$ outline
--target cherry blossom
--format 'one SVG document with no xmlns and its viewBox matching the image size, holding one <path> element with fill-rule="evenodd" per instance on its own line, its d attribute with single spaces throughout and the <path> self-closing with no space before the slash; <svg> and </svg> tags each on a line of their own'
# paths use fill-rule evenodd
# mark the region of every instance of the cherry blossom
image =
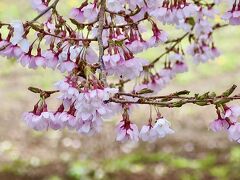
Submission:
<svg viewBox="0 0 240 180">
<path fill-rule="evenodd" d="M 209 127 L 212 131 L 217 132 L 225 130 L 227 130 L 229 127 L 230 126 L 226 119 L 218 119 L 214 120 L 213 122 L 211 122 Z"/>
<path fill-rule="evenodd" d="M 73 8 L 71 11 L 69 16 L 73 19 L 79 23 L 84 23 L 85 19 L 85 17 L 84 17 L 82 9 L 78 8 Z"/>
<path fill-rule="evenodd" d="M 54 118 L 54 117 L 53 113 L 47 111 L 47 105 L 44 100 L 43 102 L 39 102 L 34 106 L 34 110 L 32 112 L 28 112 L 23 114 L 23 118 L 27 125 L 32 128 L 39 131 L 47 130 L 49 128 L 49 124 Z"/>
<path fill-rule="evenodd" d="M 225 107 L 225 111 L 224 118 L 228 118 L 235 122 L 236 122 L 238 118 L 240 115 L 240 106 L 238 106 L 234 105 L 236 106 Z"/>
<path fill-rule="evenodd" d="M 79 93 L 78 97 L 77 98 L 77 102 L 76 100 L 75 105 L 77 112 L 77 117 L 83 120 L 83 121 L 86 120 L 97 118 L 99 115 L 105 117 L 103 116 L 108 116 L 112 114 L 114 115 L 114 107 L 112 110 L 110 105 L 104 103 L 104 101 L 108 100 L 111 96 L 111 94 L 118 92 L 118 90 L 113 88 L 106 88 L 104 89 L 97 89 L 91 90 L 84 92 Z"/>
<path fill-rule="evenodd" d="M 240 25 L 240 1 L 235 1 L 232 5 L 232 9 L 224 14 L 224 15 L 221 17 L 225 20 L 229 21 L 229 24 L 234 25 Z"/>
<path fill-rule="evenodd" d="M 107 3 L 107 7 L 110 11 L 117 12 L 124 10 L 124 8 L 122 6 L 123 2 L 120 0 L 119 1 L 113 0 L 108 0 Z"/>
<path fill-rule="evenodd" d="M 63 100 L 63 104 L 65 108 L 70 107 L 71 104 L 78 98 L 79 92 L 77 89 L 77 79 L 75 78 L 65 78 L 67 79 L 57 82 L 55 85 L 57 89 L 58 90 L 59 90 L 61 94 L 58 98 L 62 100 Z"/>
<path fill-rule="evenodd" d="M 230 127 L 228 130 L 229 139 L 233 141 L 235 141 L 239 143 L 240 143 L 240 123 L 237 123 L 231 126 Z"/>
<path fill-rule="evenodd" d="M 47 8 L 48 4 L 48 1 L 44 0 L 31 0 L 31 4 L 33 8 L 34 9 L 38 11 L 38 12 L 42 12 L 43 11 Z"/>
<path fill-rule="evenodd" d="M 137 142 L 139 139 L 138 135 L 139 135 L 138 127 L 134 124 L 129 121 L 129 122 L 122 121 L 118 124 L 117 129 L 117 136 L 116 140 L 118 141 L 125 142 L 129 140 L 131 140 Z"/>
<path fill-rule="evenodd" d="M 25 33 L 24 28 L 22 22 L 18 21 L 16 21 L 12 23 L 11 24 L 12 28 L 13 26 L 13 35 L 11 39 L 10 38 L 10 42 L 14 45 L 18 45 L 21 49 L 23 52 L 27 52 L 29 51 L 29 47 L 30 47 L 29 43 L 27 39 L 23 37 Z"/>
<path fill-rule="evenodd" d="M 24 113 L 23 119 L 30 128 L 40 131 L 51 129 L 56 130 L 68 129 L 82 135 L 90 136 L 100 132 L 106 120 L 110 120 L 116 115 L 117 119 L 116 140 L 120 142 L 132 141 L 136 143 L 139 139 L 143 141 L 154 142 L 174 132 L 169 121 L 160 115 L 163 108 L 178 108 L 189 103 L 201 106 L 215 106 L 217 113 L 217 118 L 211 122 L 209 128 L 215 132 L 228 132 L 230 140 L 240 142 L 239 123 L 240 107 L 236 105 L 230 106 L 228 102 L 240 99 L 240 95 L 232 95 L 237 86 L 233 86 L 225 92 L 217 95 L 213 92 L 204 94 L 196 93 L 192 96 L 189 91 L 185 90 L 162 95 L 162 91 L 178 74 L 187 72 L 192 62 L 196 65 L 200 63 L 206 63 L 211 60 L 216 60 L 221 54 L 218 48 L 218 41 L 215 41 L 214 32 L 228 25 L 216 22 L 216 17 L 220 17 L 230 25 L 240 25 L 240 0 L 231 1 L 229 10 L 222 15 L 218 8 L 224 2 L 220 0 L 205 1 L 167 0 L 103 0 L 83 1 L 70 10 L 68 17 L 63 16 L 56 5 L 63 3 L 58 0 L 31 0 L 31 5 L 38 13 L 37 17 L 27 21 L 20 21 L 16 20 L 9 23 L 0 22 L 0 55 L 9 58 L 14 58 L 22 66 L 33 69 L 49 68 L 62 74 L 62 78 L 55 83 L 54 90 L 49 91 L 29 86 L 30 91 L 39 95 L 39 100 L 32 111 Z M 142 126 L 138 126 L 138 121 L 131 117 L 131 112 L 138 109 L 140 105 L 150 106 L 149 120 Z M 48 109 L 47 100 L 55 94 L 60 105 L 55 108 Z M 122 118 L 117 116 L 122 111 Z M 157 118 L 154 123 L 152 118 Z"/>
<path fill-rule="evenodd" d="M 153 127 L 154 131 L 157 133 L 157 137 L 162 138 L 169 134 L 173 134 L 174 132 L 175 131 L 170 128 L 171 125 L 170 122 L 163 118 L 159 118 L 159 120 L 158 118 L 154 126 Z"/>
<path fill-rule="evenodd" d="M 125 79 L 132 79 L 138 77 L 143 70 L 143 66 L 147 64 L 147 61 L 144 60 L 139 58 L 130 57 L 130 59 L 124 59 L 126 58 L 122 56 L 124 55 L 118 54 L 114 54 L 116 55 L 112 55 L 104 56 L 103 58 L 106 68 L 107 71 L 109 75 L 114 75 L 118 77 L 121 77 Z"/>
</svg>

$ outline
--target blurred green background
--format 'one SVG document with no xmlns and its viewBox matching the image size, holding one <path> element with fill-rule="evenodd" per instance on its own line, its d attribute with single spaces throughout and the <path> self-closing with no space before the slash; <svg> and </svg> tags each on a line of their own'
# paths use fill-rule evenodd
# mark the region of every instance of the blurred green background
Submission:
<svg viewBox="0 0 240 180">
<path fill-rule="evenodd" d="M 162 112 L 167 119 L 171 121 L 176 133 L 153 144 L 144 143 L 134 144 L 130 143 L 120 144 L 115 142 L 114 121 L 106 123 L 103 133 L 92 137 L 83 137 L 74 132 L 64 131 L 35 132 L 27 128 L 21 119 L 22 112 L 30 110 L 38 98 L 26 90 L 30 86 L 35 86 L 47 89 L 52 89 L 52 84 L 63 77 L 60 73 L 42 69 L 35 71 L 23 68 L 12 60 L 0 58 L 0 169 L 0 180 L 20 180 L 76 180 L 81 179 L 86 180 L 90 179 L 145 180 L 172 179 L 192 180 L 205 179 L 240 180 L 240 145 L 228 141 L 227 134 L 216 134 L 208 131 L 208 124 L 215 118 L 214 108 L 205 108 L 188 105 L 180 109 L 163 109 Z M 215 36 L 216 44 L 224 54 L 215 61 L 197 66 L 191 65 L 189 72 L 179 76 L 165 89 L 160 93 L 164 94 L 185 89 L 197 92 L 215 91 L 220 92 L 234 84 L 240 85 L 240 72 L 239 51 L 240 27 L 228 27 L 218 31 Z M 28 20 L 37 14 L 30 8 L 28 0 L 0 0 L 0 21 L 10 21 L 14 19 Z M 59 8 L 63 14 L 67 13 L 72 6 L 79 4 L 79 0 L 68 0 L 60 3 Z M 143 123 L 148 115 L 143 108 L 139 108 L 133 115 L 133 120 Z M 149 59 L 156 57 L 161 49 L 157 48 L 140 55 Z M 173 36 L 174 32 L 168 27 L 166 30 Z M 51 102 L 52 108 L 58 102 Z"/>
</svg>

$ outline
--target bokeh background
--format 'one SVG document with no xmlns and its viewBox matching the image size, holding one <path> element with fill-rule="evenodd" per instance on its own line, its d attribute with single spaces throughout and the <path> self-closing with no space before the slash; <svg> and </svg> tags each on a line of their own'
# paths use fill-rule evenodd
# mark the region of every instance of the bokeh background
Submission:
<svg viewBox="0 0 240 180">
<path fill-rule="evenodd" d="M 134 144 L 130 143 L 122 144 L 115 142 L 114 126 L 116 122 L 112 121 L 106 123 L 103 133 L 90 137 L 84 137 L 68 130 L 60 131 L 36 132 L 26 127 L 21 118 L 22 112 L 30 110 L 37 100 L 35 95 L 27 91 L 28 86 L 41 87 L 45 89 L 52 89 L 52 84 L 63 77 L 60 73 L 49 70 L 40 69 L 36 71 L 23 68 L 13 60 L 8 60 L 1 57 L 0 62 L 0 180 L 19 180 L 76 180 L 81 179 L 85 180 L 92 179 L 140 180 L 177 179 L 187 180 L 210 179 L 240 180 L 240 145 L 228 141 L 227 135 L 223 133 L 219 134 L 213 133 L 208 130 L 208 123 L 215 118 L 214 107 L 200 107 L 188 105 L 180 109 L 161 109 L 164 116 L 171 121 L 176 133 L 153 144 L 145 143 Z M 233 84 L 240 85 L 240 59 L 240 27 L 229 27 L 220 30 L 215 34 L 216 44 L 224 54 L 216 60 L 196 66 L 191 65 L 190 72 L 177 76 L 161 94 L 187 89 L 193 92 L 202 92 L 211 91 L 222 92 Z M 0 0 L 0 21 L 10 21 L 14 19 L 29 20 L 37 14 L 30 7 L 28 0 Z M 62 13 L 66 14 L 72 6 L 79 4 L 79 0 L 66 0 L 58 5 Z M 143 123 L 148 115 L 148 111 L 138 108 L 132 117 L 136 122 Z M 156 48 L 140 55 L 152 59 L 157 56 L 161 49 Z M 174 31 L 167 27 L 168 33 L 174 36 Z M 57 104 L 53 100 L 52 105 Z"/>
</svg>

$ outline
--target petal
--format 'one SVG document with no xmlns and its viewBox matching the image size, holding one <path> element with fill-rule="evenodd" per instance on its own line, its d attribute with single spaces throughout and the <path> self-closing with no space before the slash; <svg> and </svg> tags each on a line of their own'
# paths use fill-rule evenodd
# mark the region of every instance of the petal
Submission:
<svg viewBox="0 0 240 180">
<path fill-rule="evenodd" d="M 123 141 L 126 135 L 126 131 L 124 130 L 120 130 L 117 135 L 116 140 L 119 141 Z"/>
</svg>

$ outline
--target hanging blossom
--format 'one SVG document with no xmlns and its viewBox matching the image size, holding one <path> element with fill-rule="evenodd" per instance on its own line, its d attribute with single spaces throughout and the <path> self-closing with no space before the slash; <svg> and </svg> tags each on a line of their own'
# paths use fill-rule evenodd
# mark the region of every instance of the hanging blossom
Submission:
<svg viewBox="0 0 240 180">
<path fill-rule="evenodd" d="M 57 82 L 56 85 L 57 90 L 62 94 L 58 97 L 64 102 L 60 106 L 56 112 L 49 112 L 45 100 L 41 103 L 36 104 L 33 111 L 24 115 L 24 118 L 28 126 L 36 130 L 45 130 L 49 128 L 56 129 L 54 130 L 61 129 L 67 127 L 70 129 L 74 129 L 82 134 L 92 135 L 101 130 L 103 119 L 110 118 L 118 112 L 120 108 L 118 104 L 110 103 L 105 103 L 112 95 L 118 92 L 118 89 L 112 88 L 106 88 L 102 85 L 96 80 L 91 83 L 91 87 L 87 87 L 86 84 L 81 88 L 82 84 L 78 84 L 80 80 L 75 78 L 71 79 L 68 76 L 65 80 Z"/>
<path fill-rule="evenodd" d="M 117 134 L 116 140 L 121 142 L 125 142 L 129 140 L 136 142 L 139 140 L 139 131 L 137 125 L 131 122 L 129 118 L 128 110 L 126 109 L 124 109 L 124 112 L 122 116 L 123 119 L 119 122 L 116 128 Z"/>
<path fill-rule="evenodd" d="M 27 125 L 32 128 L 39 131 L 42 130 L 47 130 L 49 127 L 49 122 L 53 120 L 54 118 L 54 117 L 53 113 L 49 112 L 48 111 L 46 102 L 43 99 L 42 101 L 37 103 L 34 107 L 33 111 L 32 112 L 24 113 L 23 117 Z"/>
<path fill-rule="evenodd" d="M 157 138 L 163 138 L 167 135 L 169 134 L 173 134 L 174 132 L 175 131 L 170 128 L 171 123 L 162 117 L 157 119 L 154 125 L 151 124 L 151 120 L 150 120 L 148 125 L 144 125 L 141 130 L 139 135 L 142 140 L 144 141 L 148 141 L 153 142 L 157 140 Z"/>
<path fill-rule="evenodd" d="M 240 25 L 240 2 L 239 0 L 235 0 L 233 4 L 232 5 L 232 9 L 225 13 L 222 17 L 222 19 L 229 21 L 229 24 L 234 25 Z"/>
<path fill-rule="evenodd" d="M 76 113 L 76 117 L 81 120 L 78 129 L 79 132 L 88 133 L 91 131 L 96 131 L 97 133 L 100 129 L 101 124 L 102 125 L 103 118 L 108 118 L 113 116 L 119 109 L 117 105 L 109 104 L 105 104 L 104 101 L 108 100 L 112 94 L 116 93 L 119 91 L 117 89 L 111 88 L 96 87 L 93 89 L 89 90 L 85 89 L 79 94 L 78 98 L 75 103 Z"/>
<path fill-rule="evenodd" d="M 218 118 L 212 122 L 210 124 L 210 129 L 215 132 L 226 131 L 228 134 L 230 140 L 233 141 L 240 143 L 240 137 L 239 124 L 240 110 L 240 106 L 238 106 L 234 105 L 234 106 L 227 107 L 229 106 L 224 106 L 223 109 L 222 114 L 219 109 L 217 110 Z"/>
<path fill-rule="evenodd" d="M 163 3 L 152 11 L 150 11 L 150 15 L 157 18 L 160 21 L 164 23 L 176 25 L 179 28 L 186 29 L 184 30 L 189 30 L 188 20 L 193 17 L 198 13 L 199 7 L 194 4 L 188 3 L 185 1 L 180 0 L 178 1 L 173 1 L 165 0 L 167 1 L 163 1 Z"/>
<path fill-rule="evenodd" d="M 48 0 L 31 0 L 31 2 L 32 8 L 40 13 L 44 11 L 44 10 L 48 8 L 49 2 Z"/>
<path fill-rule="evenodd" d="M 101 0 L 84 1 L 71 10 L 68 17 L 62 16 L 56 5 L 61 1 L 53 0 L 31 0 L 32 7 L 39 15 L 31 21 L 24 22 L 16 21 L 9 23 L 0 23 L 0 55 L 9 58 L 16 58 L 21 65 L 32 69 L 43 68 L 49 68 L 63 74 L 64 78 L 56 82 L 54 91 L 46 91 L 36 88 L 30 88 L 31 91 L 41 96 L 31 112 L 24 113 L 23 119 L 29 127 L 39 131 L 51 129 L 56 130 L 69 129 L 84 135 L 91 135 L 100 132 L 106 119 L 110 119 L 118 113 L 123 112 L 116 129 L 116 140 L 121 142 L 132 141 L 136 142 L 140 140 L 153 142 L 174 132 L 169 121 L 159 115 L 159 111 L 165 107 L 171 108 L 180 107 L 187 103 L 191 103 L 203 106 L 208 105 L 215 105 L 217 109 L 217 118 L 210 125 L 210 129 L 215 132 L 227 132 L 230 140 L 240 142 L 239 123 L 240 110 L 239 106 L 228 106 L 227 103 L 231 100 L 240 99 L 238 96 L 231 96 L 232 91 L 226 92 L 218 96 L 207 93 L 201 96 L 197 94 L 193 97 L 188 97 L 189 91 L 182 91 L 164 96 L 156 95 L 163 89 L 179 74 L 188 71 L 188 62 L 205 63 L 220 56 L 217 44 L 214 40 L 214 32 L 223 25 L 215 23 L 215 18 L 220 15 L 217 8 L 224 1 L 218 0 L 207 1 L 165 0 L 106 0 L 106 4 Z M 152 121 L 152 111 L 147 124 L 141 127 L 130 116 L 130 112 L 136 108 L 136 104 L 155 106 L 157 117 L 155 122 Z M 231 25 L 240 25 L 240 0 L 230 2 L 230 9 L 221 17 Z M 57 98 L 60 103 L 55 110 L 48 109 L 47 100 L 54 93 L 58 93 Z M 147 50 L 159 51 L 159 57 L 153 58 L 152 51 Z M 175 32 L 169 31 L 165 25 L 171 25 Z M 144 57 L 141 52 L 146 52 Z"/>
<path fill-rule="evenodd" d="M 78 8 L 74 8 L 70 13 L 70 17 L 79 23 L 83 23 L 85 22 L 92 23 L 97 20 L 98 12 L 99 11 L 96 5 L 96 3 L 92 4 L 93 3 L 84 3 Z"/>
<path fill-rule="evenodd" d="M 186 72 L 187 70 L 188 72 L 188 67 L 185 61 L 183 54 L 180 53 L 179 49 L 175 49 L 176 52 L 172 52 L 169 56 L 167 61 L 163 64 L 165 64 L 165 67 L 158 72 L 154 74 L 151 72 L 145 72 L 144 78 L 143 79 L 142 84 L 137 85 L 134 90 L 137 91 L 141 90 L 142 89 L 149 89 L 153 90 L 153 93 L 157 93 L 165 87 L 177 74 Z"/>
<path fill-rule="evenodd" d="M 140 74 L 143 70 L 143 65 L 147 65 L 147 61 L 140 58 L 138 58 L 134 57 L 133 53 L 123 46 L 118 46 L 116 41 L 121 41 L 121 37 L 116 37 L 118 38 L 113 39 L 114 43 L 109 46 L 108 51 L 109 54 L 103 56 L 103 61 L 105 65 L 108 75 L 114 75 L 118 77 L 120 77 L 124 79 L 133 79 L 139 76 Z"/>
<path fill-rule="evenodd" d="M 217 13 L 215 9 L 211 7 L 206 7 L 208 8 L 203 8 L 199 9 L 197 16 L 195 18 L 195 23 L 192 29 L 192 33 L 194 34 L 193 43 L 188 47 L 187 52 L 189 54 L 193 57 L 194 62 L 197 63 L 201 62 L 204 63 L 211 59 L 214 59 L 220 56 L 220 52 L 214 44 L 212 36 L 212 32 L 214 31 L 213 26 L 210 22 L 211 19 L 214 19 Z"/>
</svg>

